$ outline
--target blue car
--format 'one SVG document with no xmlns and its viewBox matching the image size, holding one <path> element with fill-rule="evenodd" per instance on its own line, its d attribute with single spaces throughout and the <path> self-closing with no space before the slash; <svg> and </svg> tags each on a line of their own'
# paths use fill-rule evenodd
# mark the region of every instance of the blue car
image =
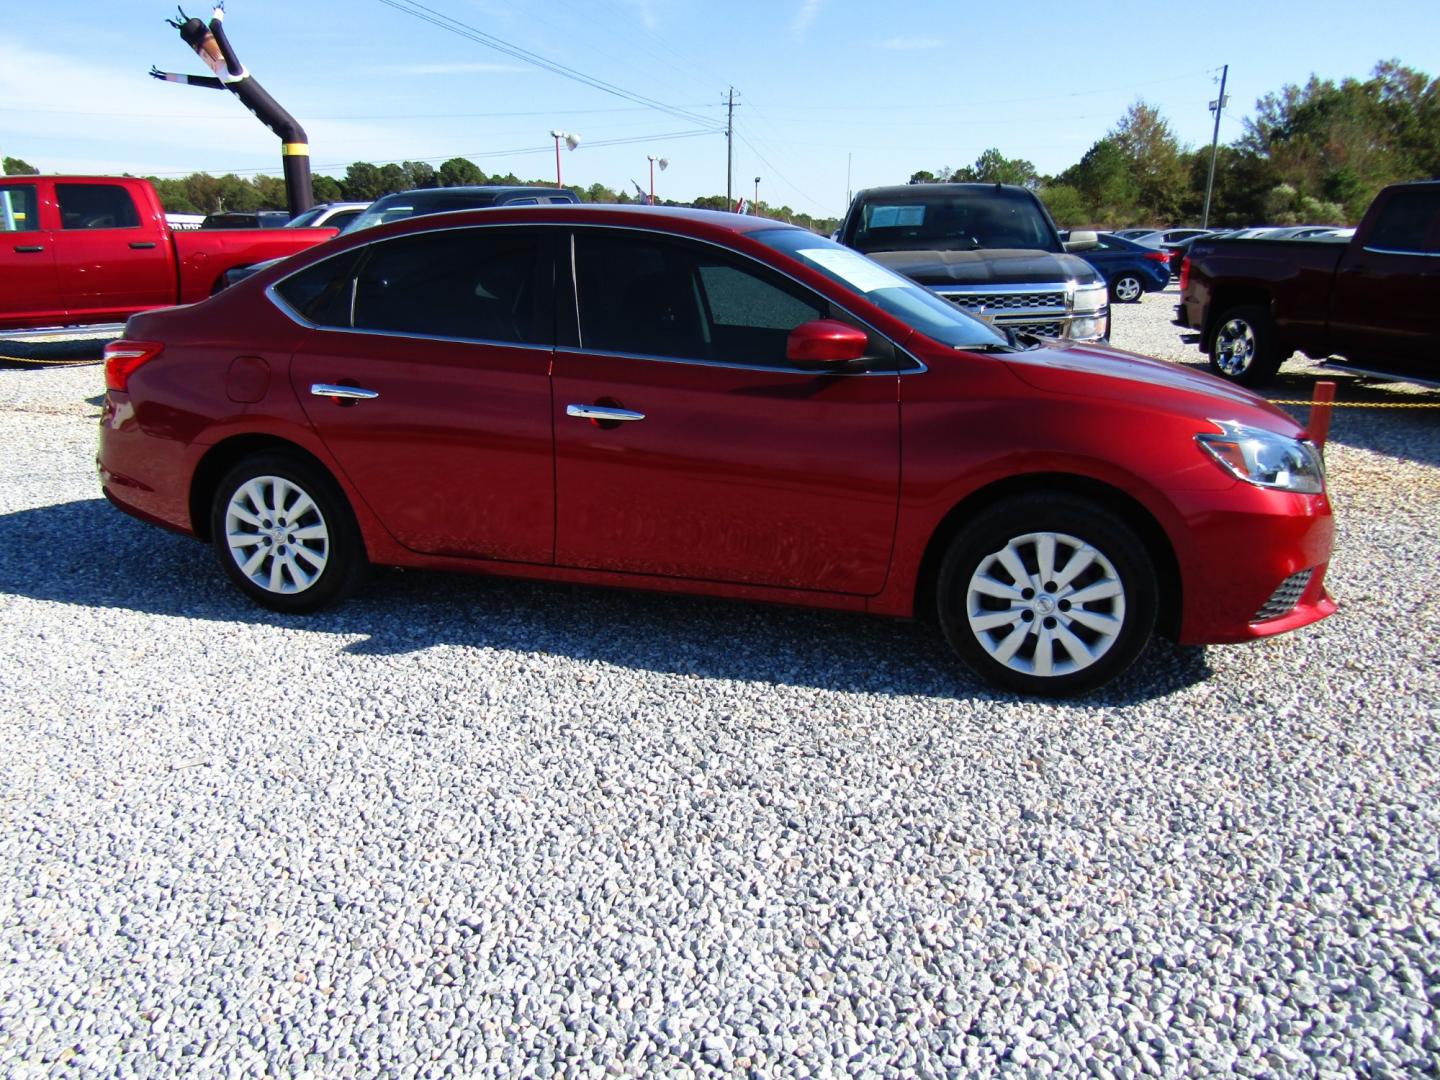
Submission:
<svg viewBox="0 0 1440 1080">
<path fill-rule="evenodd" d="M 1112 303 L 1138 302 L 1143 292 L 1164 290 L 1170 279 L 1169 252 L 1139 244 L 1111 233 L 1098 233 L 1098 246 L 1079 250 L 1071 249 L 1071 253 L 1090 263 L 1107 281 Z"/>
</svg>

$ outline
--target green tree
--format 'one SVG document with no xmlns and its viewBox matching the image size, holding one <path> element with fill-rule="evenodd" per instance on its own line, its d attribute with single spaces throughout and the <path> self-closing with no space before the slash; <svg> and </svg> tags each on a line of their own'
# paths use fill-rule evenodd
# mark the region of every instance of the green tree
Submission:
<svg viewBox="0 0 1440 1080">
<path fill-rule="evenodd" d="M 909 179 L 909 184 L 926 184 L 939 182 L 939 178 L 934 173 L 927 170 L 920 170 L 913 173 Z"/>
<path fill-rule="evenodd" d="M 1038 185 L 1039 177 L 1034 165 L 1030 161 L 1022 159 L 1008 159 L 995 147 L 984 151 L 971 166 L 956 170 L 951 177 L 954 181 L 1011 184 L 1033 188 Z"/>
<path fill-rule="evenodd" d="M 1038 193 L 1058 225 L 1062 227 L 1075 227 L 1092 222 L 1090 207 L 1080 190 L 1069 184 L 1053 183 L 1040 189 Z"/>
<path fill-rule="evenodd" d="M 1189 184 L 1181 147 L 1168 123 L 1156 108 L 1138 100 L 1107 135 L 1127 162 L 1130 176 L 1134 183 L 1139 211 L 1159 224 L 1177 221 Z"/>
<path fill-rule="evenodd" d="M 466 158 L 456 157 L 443 162 L 438 170 L 441 186 L 449 187 L 482 184 L 486 182 L 486 177 L 482 170 L 474 163 Z"/>
<path fill-rule="evenodd" d="M 323 204 L 344 201 L 344 194 L 340 182 L 333 177 L 326 175 L 312 175 L 312 194 L 314 203 Z"/>
<path fill-rule="evenodd" d="M 356 162 L 347 167 L 345 178 L 341 183 L 347 200 L 360 201 L 374 200 L 384 193 L 383 182 L 380 169 L 368 162 Z"/>
<path fill-rule="evenodd" d="M 254 177 L 252 183 L 260 197 L 261 207 L 267 209 L 288 209 L 288 195 L 285 181 L 281 178 L 262 174 Z"/>
<path fill-rule="evenodd" d="M 381 194 L 387 194 L 406 190 L 409 186 L 408 174 L 400 165 L 389 163 L 380 168 Z"/>
<path fill-rule="evenodd" d="M 147 177 L 155 188 L 164 210 L 170 213 L 184 213 L 195 214 L 205 212 L 190 200 L 185 181 L 173 178 Z"/>
<path fill-rule="evenodd" d="M 1113 228 L 1136 223 L 1141 215 L 1138 206 L 1138 187 L 1131 174 L 1129 163 L 1117 144 L 1108 137 L 1094 143 L 1077 164 L 1066 170 L 1060 177 L 1062 182 L 1079 190 L 1090 208 L 1092 220 L 1109 222 Z"/>
<path fill-rule="evenodd" d="M 21 159 L 7 156 L 3 158 L 3 169 L 4 175 L 39 175 L 40 169 Z"/>
<path fill-rule="evenodd" d="M 405 161 L 401 167 L 406 175 L 406 189 L 431 188 L 440 186 L 439 176 L 435 168 L 427 162 L 421 161 Z"/>
</svg>

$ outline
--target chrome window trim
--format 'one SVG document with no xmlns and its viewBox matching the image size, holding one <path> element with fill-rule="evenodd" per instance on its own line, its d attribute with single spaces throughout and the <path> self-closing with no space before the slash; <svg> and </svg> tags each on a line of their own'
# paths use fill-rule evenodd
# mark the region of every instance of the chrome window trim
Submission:
<svg viewBox="0 0 1440 1080">
<path fill-rule="evenodd" d="M 327 333 L 372 335 L 430 341 L 488 345 L 548 352 L 564 351 L 583 355 L 610 356 L 715 367 L 812 375 L 827 373 L 815 369 L 736 363 L 573 348 L 555 343 L 540 345 L 485 339 L 333 326 L 314 323 L 297 313 L 277 291 L 281 284 L 329 259 L 342 257 L 355 249 L 348 249 L 290 272 L 267 286 L 263 294 L 286 317 L 303 328 Z M 574 279 L 578 262 L 574 253 L 575 222 L 490 222 L 451 225 L 421 229 L 376 241 L 370 241 L 370 245 L 421 235 L 472 229 L 529 228 L 563 228 L 569 231 L 569 258 L 577 331 L 579 327 L 579 289 Z M 660 237 L 694 241 L 749 260 L 782 276 L 830 303 L 836 303 L 787 272 L 748 254 L 706 239 L 644 226 L 581 222 L 578 228 L 607 229 L 649 233 Z M 898 357 L 903 357 L 914 366 L 901 369 L 872 372 L 832 372 L 828 374 L 893 376 L 924 373 L 929 369 L 921 360 L 871 324 L 842 305 L 835 304 L 860 325 L 891 344 Z M 350 304 L 353 323 L 358 276 L 352 274 Z"/>
<path fill-rule="evenodd" d="M 1440 258 L 1440 252 L 1416 251 L 1409 251 L 1376 247 L 1367 245 L 1362 249 L 1367 253 L 1408 256 L 1427 258 Z"/>
<path fill-rule="evenodd" d="M 929 369 L 922 362 L 907 351 L 895 346 L 897 353 L 903 355 L 914 362 L 916 367 L 902 370 L 828 371 L 822 368 L 805 368 L 732 362 L 580 348 L 556 347 L 558 353 L 590 357 L 636 360 L 733 370 L 742 370 L 786 375 L 846 377 L 881 377 L 892 378 L 905 375 L 921 373 Z"/>
<path fill-rule="evenodd" d="M 941 285 L 927 286 L 933 291 L 939 293 L 984 294 L 1024 294 L 1048 292 L 1066 293 L 1077 286 L 1068 280 L 1059 282 L 1032 284 L 1027 283 L 999 284 L 988 283 L 969 285 L 958 283 L 951 285 Z"/>
</svg>

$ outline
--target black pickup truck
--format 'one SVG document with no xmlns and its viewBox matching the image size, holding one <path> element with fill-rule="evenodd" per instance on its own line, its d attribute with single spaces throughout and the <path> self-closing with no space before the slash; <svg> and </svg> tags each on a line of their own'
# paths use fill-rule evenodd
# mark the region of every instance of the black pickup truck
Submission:
<svg viewBox="0 0 1440 1080">
<path fill-rule="evenodd" d="M 1052 218 L 1036 195 L 1022 187 L 996 184 L 950 183 L 883 187 L 860 191 L 854 198 L 836 239 L 918 282 L 965 311 L 999 327 L 1057 338 L 1087 341 L 1108 340 L 1110 333 L 1108 283 L 1091 265 L 1069 251 L 1095 246 L 1095 234 L 1073 233 L 1068 244 L 1062 242 Z"/>
<path fill-rule="evenodd" d="M 1432 384 L 1440 379 L 1440 181 L 1391 185 L 1380 192 L 1348 242 L 1323 240 L 1196 240 L 1181 270 L 1182 303 L 1177 309 L 1176 325 L 1200 332 L 1200 344 L 1216 374 L 1245 386 L 1263 385 L 1274 377 L 1282 362 L 1297 350 L 1316 360 L 1337 355 L 1344 360 L 1335 366 L 1366 374 Z"/>
</svg>

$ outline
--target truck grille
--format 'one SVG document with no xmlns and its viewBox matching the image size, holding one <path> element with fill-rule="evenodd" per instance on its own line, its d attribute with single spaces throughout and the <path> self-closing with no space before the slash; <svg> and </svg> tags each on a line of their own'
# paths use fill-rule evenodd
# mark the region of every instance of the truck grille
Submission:
<svg viewBox="0 0 1440 1080">
<path fill-rule="evenodd" d="M 1067 315 L 1067 292 L 1062 288 L 1007 292 L 997 289 L 963 287 L 935 289 L 936 293 L 968 314 L 1002 327 L 1053 337 L 1062 336 Z"/>
<path fill-rule="evenodd" d="M 1314 572 L 1312 567 L 1290 576 L 1281 583 L 1263 606 L 1259 609 L 1251 621 L 1257 623 L 1279 618 L 1290 613 L 1299 601 L 1309 584 Z"/>
</svg>

